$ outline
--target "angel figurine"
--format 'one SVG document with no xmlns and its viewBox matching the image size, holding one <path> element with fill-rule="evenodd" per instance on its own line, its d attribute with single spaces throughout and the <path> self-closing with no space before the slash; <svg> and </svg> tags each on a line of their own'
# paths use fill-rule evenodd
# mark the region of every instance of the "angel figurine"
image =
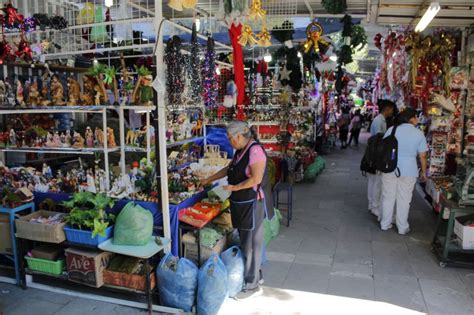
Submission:
<svg viewBox="0 0 474 315">
<path fill-rule="evenodd" d="M 57 75 L 53 75 L 51 81 L 51 96 L 53 104 L 57 106 L 61 106 L 65 104 L 64 97 L 64 89 L 62 83 L 61 83 L 59 78 Z"/>
<path fill-rule="evenodd" d="M 71 77 L 70 76 L 67 80 L 68 92 L 68 101 L 67 105 L 71 106 L 80 105 L 81 97 L 80 95 L 81 89 L 79 84 L 78 81 Z"/>
</svg>

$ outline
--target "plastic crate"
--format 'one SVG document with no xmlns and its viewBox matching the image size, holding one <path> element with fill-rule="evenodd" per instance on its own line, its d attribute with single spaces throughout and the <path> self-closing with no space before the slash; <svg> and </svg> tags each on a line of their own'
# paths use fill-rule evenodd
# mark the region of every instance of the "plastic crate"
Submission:
<svg viewBox="0 0 474 315">
<path fill-rule="evenodd" d="M 66 239 L 71 243 L 87 245 L 93 246 L 97 246 L 103 242 L 104 242 L 112 237 L 113 231 L 114 226 L 109 226 L 105 232 L 105 236 L 96 235 L 93 239 L 92 236 L 92 231 L 88 231 L 73 229 L 67 226 L 63 228 L 66 235 Z"/>
<path fill-rule="evenodd" d="M 65 265 L 65 264 L 64 260 L 61 260 L 53 261 L 25 256 L 26 261 L 27 259 L 28 268 L 32 270 L 48 273 L 56 275 L 61 275 L 63 272 Z"/>
</svg>

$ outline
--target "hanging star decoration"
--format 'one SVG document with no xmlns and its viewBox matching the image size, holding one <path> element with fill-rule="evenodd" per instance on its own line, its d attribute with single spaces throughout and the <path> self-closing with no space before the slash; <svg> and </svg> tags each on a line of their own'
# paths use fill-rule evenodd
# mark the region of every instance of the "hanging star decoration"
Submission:
<svg viewBox="0 0 474 315">
<path fill-rule="evenodd" d="M 248 19 L 257 21 L 258 20 L 263 20 L 266 14 L 266 10 L 262 9 L 262 5 L 261 0 L 253 0 L 252 4 L 249 9 Z"/>
<path fill-rule="evenodd" d="M 327 48 L 330 44 L 321 36 L 323 33 L 323 28 L 320 23 L 316 22 L 312 22 L 307 26 L 306 31 L 307 38 L 303 46 L 305 54 L 306 53 L 307 54 L 313 49 L 315 53 L 319 53 L 322 47 Z"/>
<path fill-rule="evenodd" d="M 238 40 L 239 44 L 245 47 L 246 46 L 253 47 L 258 42 L 255 38 L 255 36 L 251 27 L 252 26 L 247 25 L 243 25 L 242 30 L 242 34 L 240 35 Z"/>
<path fill-rule="evenodd" d="M 267 47 L 271 46 L 271 40 L 270 42 L 271 36 L 266 27 L 267 26 L 263 26 L 261 32 L 256 35 L 256 36 L 258 39 L 258 45 L 262 47 Z"/>
<path fill-rule="evenodd" d="M 282 69 L 281 69 L 279 73 L 280 73 L 280 81 L 287 80 L 289 81 L 290 80 L 290 76 L 292 72 L 292 71 L 287 69 L 286 64 L 285 64 Z"/>
</svg>

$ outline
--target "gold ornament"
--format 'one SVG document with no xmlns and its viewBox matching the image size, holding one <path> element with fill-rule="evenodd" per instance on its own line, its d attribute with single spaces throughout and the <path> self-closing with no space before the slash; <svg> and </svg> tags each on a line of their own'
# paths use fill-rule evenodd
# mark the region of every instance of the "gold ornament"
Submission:
<svg viewBox="0 0 474 315">
<path fill-rule="evenodd" d="M 320 49 L 319 44 L 325 45 L 329 45 L 329 43 L 321 37 L 321 36 L 323 32 L 323 28 L 320 23 L 316 22 L 312 22 L 307 26 L 306 31 L 307 38 L 303 46 L 305 54 L 309 53 L 313 48 L 315 53 L 319 53 Z"/>
<path fill-rule="evenodd" d="M 197 4 L 197 0 L 183 0 L 182 2 L 182 6 L 185 8 L 189 9 L 193 9 Z"/>
<path fill-rule="evenodd" d="M 183 1 L 181 0 L 169 0 L 168 5 L 171 8 L 177 11 L 183 11 Z"/>
<path fill-rule="evenodd" d="M 247 46 L 251 47 L 258 43 L 256 39 L 252 29 L 249 25 L 243 25 L 242 30 L 242 34 L 240 35 L 238 40 L 239 44 L 243 46 Z"/>
<path fill-rule="evenodd" d="M 257 33 L 258 43 L 258 45 L 263 47 L 267 47 L 271 46 L 271 40 L 270 42 L 271 36 L 266 27 L 267 26 L 263 26 L 261 31 L 258 35 Z"/>
<path fill-rule="evenodd" d="M 264 18 L 266 14 L 266 10 L 262 9 L 262 5 L 261 0 L 253 0 L 252 4 L 249 10 L 248 18 L 251 20 L 260 20 Z"/>
</svg>

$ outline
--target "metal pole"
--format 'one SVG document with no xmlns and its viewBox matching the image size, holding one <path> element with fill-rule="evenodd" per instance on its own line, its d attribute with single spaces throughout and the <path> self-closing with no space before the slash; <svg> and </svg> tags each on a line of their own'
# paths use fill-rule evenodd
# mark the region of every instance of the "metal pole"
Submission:
<svg viewBox="0 0 474 315">
<path fill-rule="evenodd" d="M 108 149 L 108 145 L 107 124 L 107 117 L 106 113 L 107 109 L 103 108 L 105 109 L 102 109 L 103 121 L 103 127 L 104 141 L 103 145 L 104 151 L 104 167 L 107 181 L 106 182 L 105 188 L 107 192 L 110 190 L 110 175 L 109 168 Z"/>
<path fill-rule="evenodd" d="M 124 175 L 126 174 L 125 159 L 125 150 L 126 146 L 125 139 L 125 126 L 124 111 L 123 107 L 120 106 L 118 110 L 119 114 L 120 138 L 120 150 L 121 154 L 120 161 L 121 170 L 121 174 Z"/>
<path fill-rule="evenodd" d="M 159 154 L 156 158 L 159 165 L 159 172 L 161 191 L 161 206 L 163 218 L 163 228 L 165 237 L 171 239 L 169 204 L 168 179 L 167 172 L 167 158 L 166 135 L 166 111 L 164 90 L 158 91 L 157 106 L 158 124 L 157 128 L 158 132 L 158 143 L 157 150 Z M 163 63 L 164 51 L 163 38 L 161 30 L 157 36 L 157 48 L 155 53 L 156 59 L 156 74 L 160 82 L 165 82 L 165 72 Z M 158 31 L 163 18 L 162 13 L 162 0 L 155 0 L 155 29 Z"/>
<path fill-rule="evenodd" d="M 146 111 L 146 144 L 147 160 L 147 164 L 150 164 L 151 160 L 151 142 L 150 117 L 150 111 Z"/>
</svg>

